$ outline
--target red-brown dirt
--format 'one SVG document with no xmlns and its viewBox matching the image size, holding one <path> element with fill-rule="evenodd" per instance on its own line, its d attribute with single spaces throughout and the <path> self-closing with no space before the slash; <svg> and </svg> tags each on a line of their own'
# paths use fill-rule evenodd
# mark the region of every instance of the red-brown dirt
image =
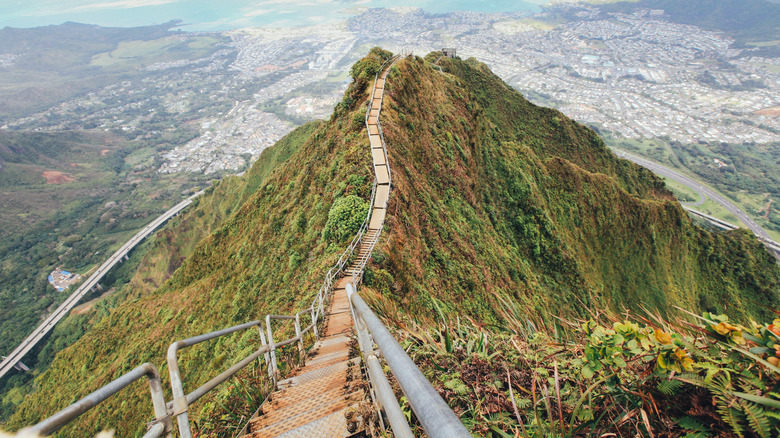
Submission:
<svg viewBox="0 0 780 438">
<path fill-rule="evenodd" d="M 63 173 L 58 171 L 45 171 L 41 174 L 46 180 L 48 184 L 64 184 L 75 180 L 76 179 Z"/>
</svg>

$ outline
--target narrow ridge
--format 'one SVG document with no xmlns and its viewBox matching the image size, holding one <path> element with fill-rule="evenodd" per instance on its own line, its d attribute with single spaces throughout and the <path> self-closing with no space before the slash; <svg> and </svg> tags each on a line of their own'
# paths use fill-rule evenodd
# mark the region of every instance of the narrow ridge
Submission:
<svg viewBox="0 0 780 438">
<path fill-rule="evenodd" d="M 246 436 L 254 438 L 277 437 L 347 437 L 357 432 L 356 425 L 348 424 L 346 414 L 366 398 L 366 394 L 359 388 L 361 379 L 355 351 L 352 347 L 353 321 L 346 292 L 346 284 L 360 275 L 369 258 L 383 226 L 390 187 L 390 172 L 378 122 L 383 95 L 385 79 L 389 71 L 390 64 L 375 81 L 367 118 L 367 129 L 377 185 L 368 227 L 356 249 L 354 262 L 343 271 L 345 275 L 334 284 L 333 297 L 326 312 L 327 316 L 322 336 L 312 349 L 313 353 L 304 366 L 295 372 L 293 376 L 279 382 L 277 391 L 273 392 L 249 423 Z"/>
</svg>

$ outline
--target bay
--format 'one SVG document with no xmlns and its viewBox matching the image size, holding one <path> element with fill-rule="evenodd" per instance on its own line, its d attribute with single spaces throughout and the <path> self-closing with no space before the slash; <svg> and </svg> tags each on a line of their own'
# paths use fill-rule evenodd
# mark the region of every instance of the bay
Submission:
<svg viewBox="0 0 780 438">
<path fill-rule="evenodd" d="M 290 27 L 323 24 L 345 20 L 370 8 L 403 7 L 418 7 L 429 13 L 447 13 L 457 11 L 465 11 L 489 13 L 525 11 L 534 12 L 549 0 L 494 0 L 484 1 L 450 0 L 275 0 L 111 0 L 0 0 L 0 27 L 33 27 L 56 24 L 70 21 L 108 26 L 128 27 L 164 23 L 174 19 L 183 20 L 184 30 L 205 30 L 218 31 L 249 27 Z"/>
</svg>

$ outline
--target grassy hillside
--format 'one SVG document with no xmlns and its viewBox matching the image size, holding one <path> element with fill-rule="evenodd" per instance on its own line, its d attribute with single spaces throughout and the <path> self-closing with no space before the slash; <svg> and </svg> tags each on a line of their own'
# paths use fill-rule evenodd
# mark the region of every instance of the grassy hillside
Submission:
<svg viewBox="0 0 780 438">
<path fill-rule="evenodd" d="M 3 380 L 0 392 L 3 396 L 0 402 L 0 423 L 14 412 L 23 399 L 23 395 L 34 390 L 32 377 L 46 370 L 57 352 L 74 343 L 86 332 L 109 315 L 111 311 L 126 300 L 139 298 L 155 290 L 162 285 L 194 250 L 197 243 L 216 229 L 235 212 L 254 189 L 291 155 L 316 128 L 320 122 L 312 122 L 298 129 L 281 139 L 274 148 L 264 151 L 251 169 L 240 177 L 230 176 L 210 188 L 180 215 L 170 220 L 161 230 L 145 241 L 131 253 L 130 260 L 114 268 L 101 283 L 109 288 L 105 295 L 79 306 L 57 326 L 49 338 L 45 341 L 25 359 L 25 363 L 34 367 L 34 374 L 13 372 Z M 17 311 L 3 317 L 4 324 L 15 329 L 23 336 L 37 320 L 33 313 L 36 307 L 28 306 L 29 312 Z M 10 349 L 17 337 L 11 336 L 10 329 L 4 329 L 5 339 Z M 26 318 L 30 320 L 28 325 L 20 323 L 20 318 Z"/>
<path fill-rule="evenodd" d="M 50 306 L 55 306 L 65 299 L 65 294 L 59 294 L 47 283 L 47 274 L 60 265 L 70 271 L 84 274 L 154 218 L 181 200 L 186 193 L 200 182 L 207 183 L 208 179 L 202 176 L 185 178 L 160 175 L 150 166 L 131 164 L 137 157 L 145 154 L 124 138 L 113 133 L 80 131 L 50 132 L 17 132 L 0 130 L 0 231 L 0 281 L 4 286 L 0 291 L 0 352 L 8 352 L 29 333 Z"/>
<path fill-rule="evenodd" d="M 477 61 L 441 60 L 442 72 L 420 57 L 401 60 L 390 73 L 381 117 L 394 179 L 386 228 L 366 276 L 366 293 L 390 322 L 419 321 L 415 352 L 429 374 L 456 377 L 441 386 L 461 395 L 468 365 L 471 382 L 489 382 L 470 400 L 496 414 L 507 416 L 506 387 L 492 380 L 509 359 L 529 377 L 528 358 L 507 355 L 515 338 L 496 339 L 495 350 L 487 350 L 483 330 L 523 325 L 525 316 L 539 326 L 556 327 L 558 316 L 574 317 L 625 306 L 641 313 L 641 306 L 672 315 L 673 303 L 694 310 L 726 311 L 738 320 L 766 315 L 762 304 L 777 307 L 780 270 L 754 238 L 743 232 L 714 234 L 694 226 L 659 179 L 640 167 L 614 157 L 592 131 L 567 119 L 560 112 L 532 105 Z M 167 345 L 178 339 L 253 319 L 268 313 L 285 314 L 309 301 L 349 238 L 351 217 L 335 224 L 331 208 L 349 196 L 357 216 L 369 194 L 372 174 L 364 121 L 369 85 L 384 53 L 375 51 L 352 68 L 354 80 L 329 121 L 299 132 L 267 152 L 286 160 L 267 175 L 226 192 L 240 193 L 245 202 L 196 247 L 167 281 L 161 272 L 140 275 L 149 279 L 149 291 L 115 308 L 76 343 L 60 353 L 6 427 L 15 428 L 35 422 L 145 360 L 162 366 Z M 151 413 L 142 384 L 125 396 L 106 403 L 66 430 L 62 436 L 83 436 L 104 426 L 117 427 L 119 436 L 139 434 Z M 254 333 L 194 347 L 181 355 L 186 388 L 193 388 L 254 348 Z M 473 338 L 463 334 L 462 352 L 426 353 L 425 348 L 436 348 L 456 317 L 470 318 Z M 177 265 L 162 250 L 155 265 L 169 271 Z M 203 213 L 226 207 L 213 197 L 214 206 L 203 205 Z M 167 235 L 160 245 L 176 247 L 175 235 Z M 452 376 L 436 364 L 444 363 L 461 377 Z M 457 409 L 473 409 L 467 400 Z M 195 419 L 202 406 L 189 410 Z M 206 412 L 224 400 L 218 397 Z M 442 315 L 438 323 L 429 315 Z"/>
<path fill-rule="evenodd" d="M 532 105 L 477 61 L 440 60 L 444 74 L 419 58 L 398 63 L 390 76 L 382 120 L 395 181 L 384 245 L 370 275 L 412 315 L 434 311 L 437 302 L 444 308 L 486 322 L 495 322 L 499 295 L 548 320 L 554 315 L 577 315 L 588 309 L 649 307 L 666 314 L 673 305 L 720 312 L 726 310 L 742 319 L 767 313 L 761 305 L 778 306 L 778 270 L 771 256 L 747 233 L 714 234 L 694 226 L 661 181 L 647 170 L 615 157 L 592 131 L 570 120 L 557 111 Z"/>
<path fill-rule="evenodd" d="M 246 199 L 240 208 L 197 245 L 178 270 L 158 289 L 130 300 L 111 311 L 75 344 L 61 352 L 49 369 L 36 380 L 37 391 L 25 400 L 4 427 L 15 428 L 35 422 L 71 402 L 75 394 L 85 394 L 144 361 L 162 365 L 168 344 L 175 340 L 257 318 L 267 313 L 286 314 L 314 296 L 326 271 L 346 246 L 346 242 L 322 238 L 321 233 L 332 205 L 337 198 L 354 194 L 366 200 L 371 190 L 370 158 L 366 153 L 361 110 L 345 105 L 331 123 L 306 125 L 265 153 L 240 186 L 229 187 L 233 200 Z M 118 427 L 118 435 L 125 436 L 140 433 L 150 412 L 146 408 L 146 389 L 139 385 L 128 396 L 107 403 L 64 432 L 65 436 L 83 436 L 105 426 Z M 253 334 L 190 349 L 182 356 L 189 360 L 182 365 L 186 383 L 191 388 L 213 376 L 215 371 L 247 354 L 254 346 Z M 175 268 L 177 258 L 188 255 L 186 251 L 171 255 L 164 251 L 155 253 L 149 261 L 157 261 L 141 269 L 133 282 L 148 283 L 148 289 L 165 280 L 167 267 Z M 178 233 L 171 231 L 158 238 L 162 246 L 177 247 Z M 350 90 L 354 102 L 367 99 L 366 82 Z M 203 211 L 228 207 L 214 196 L 212 207 L 205 206 Z M 285 163 L 276 168 L 262 157 Z M 138 405 L 137 409 L 119 408 Z"/>
</svg>

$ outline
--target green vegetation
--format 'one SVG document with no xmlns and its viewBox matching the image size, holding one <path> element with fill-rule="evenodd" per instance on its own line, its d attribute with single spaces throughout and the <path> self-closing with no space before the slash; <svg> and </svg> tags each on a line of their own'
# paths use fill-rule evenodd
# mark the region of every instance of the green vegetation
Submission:
<svg viewBox="0 0 780 438">
<path fill-rule="evenodd" d="M 68 132 L 54 133 L 19 133 L 2 131 L 0 135 L 0 201 L 4 207 L 0 213 L 0 267 L 0 280 L 4 285 L 0 297 L 5 304 L 0 311 L 0 351 L 9 351 L 29 333 L 49 306 L 64 299 L 66 294 L 57 294 L 45 281 L 48 274 L 55 266 L 62 266 L 83 274 L 150 221 L 178 201 L 182 190 L 190 188 L 191 181 L 174 182 L 170 177 L 160 178 L 150 168 L 143 171 L 126 168 L 123 161 L 133 147 L 125 139 L 109 133 Z M 144 182 L 145 177 L 153 179 L 151 184 Z"/>
<path fill-rule="evenodd" d="M 104 67 L 111 67 L 117 64 L 150 64 L 156 62 L 171 62 L 181 59 L 198 58 L 210 55 L 213 51 L 213 47 L 221 41 L 215 37 L 205 36 L 190 37 L 174 36 L 168 36 L 150 41 L 121 41 L 113 51 L 101 53 L 93 56 L 89 65 Z"/>
<path fill-rule="evenodd" d="M 682 184 L 667 178 L 663 178 L 666 185 L 674 194 L 677 199 L 682 203 L 694 203 L 700 200 L 700 195 L 688 187 Z"/>
<path fill-rule="evenodd" d="M 577 315 L 584 308 L 618 308 L 642 305 L 667 313 L 673 304 L 721 313 L 726 309 L 742 318 L 767 314 L 760 304 L 776 306 L 778 271 L 772 259 L 748 233 L 712 234 L 693 225 L 661 181 L 648 171 L 616 158 L 593 132 L 565 118 L 560 112 L 532 105 L 476 61 L 441 60 L 444 76 L 419 59 L 401 63 L 391 72 L 383 115 L 383 127 L 394 172 L 394 189 L 389 208 L 387 243 L 378 247 L 383 255 L 375 266 L 393 275 L 391 291 L 407 313 L 415 315 L 432 311 L 434 299 L 444 303 L 448 312 L 464 313 L 483 322 L 497 321 L 495 293 L 520 304 L 530 313 L 550 316 L 548 309 L 556 309 L 557 314 Z M 742 247 L 751 248 L 747 254 L 721 256 Z"/>
<path fill-rule="evenodd" d="M 501 321 L 491 327 L 436 311 L 437 317 L 411 319 L 378 292 L 364 289 L 374 308 L 397 327 L 396 336 L 475 437 L 601 436 L 611 433 L 626 436 L 698 436 L 777 436 L 780 430 L 777 414 L 780 402 L 776 389 L 780 381 L 778 350 L 780 346 L 780 319 L 770 324 L 752 323 L 746 327 L 731 323 L 726 316 L 706 313 L 702 316 L 684 313 L 685 318 L 666 320 L 657 315 L 595 313 L 583 319 L 558 319 L 552 326 L 504 301 Z M 407 405 L 407 415 L 414 417 Z"/>
<path fill-rule="evenodd" d="M 365 219 L 369 209 L 369 205 L 367 201 L 355 195 L 349 195 L 335 200 L 328 214 L 328 219 L 323 230 L 323 237 L 336 242 L 342 242 L 349 239 L 357 233 Z"/>
<path fill-rule="evenodd" d="M 45 415 L 71 402 L 74 394 L 86 393 L 127 371 L 139 362 L 148 361 L 161 365 L 168 345 L 172 341 L 252 319 L 267 313 L 286 314 L 312 298 L 319 286 L 323 275 L 343 250 L 343 244 L 329 243 L 321 234 L 336 198 L 360 195 L 366 200 L 370 192 L 370 155 L 366 155 L 364 131 L 352 129 L 352 121 L 363 108 L 341 108 L 341 116 L 328 124 L 310 124 L 293 132 L 283 141 L 264 153 L 246 177 L 227 179 L 215 188 L 231 194 L 227 205 L 219 195 L 205 197 L 193 211 L 158 235 L 151 250 L 130 285 L 141 285 L 143 294 L 128 290 L 128 299 L 97 321 L 93 328 L 77 342 L 59 353 L 49 369 L 36 379 L 37 390 L 20 405 L 5 427 L 14 428 L 40 420 Z M 120 398 L 102 405 L 63 433 L 82 437 L 107 425 L 117 425 L 120 435 L 133 435 L 143 430 L 147 416 L 146 389 L 139 385 Z M 187 387 L 191 388 L 213 376 L 215 371 L 245 355 L 256 346 L 256 333 L 189 349 L 183 355 L 183 373 Z M 198 237 L 199 215 L 215 214 L 212 210 L 230 212 L 224 221 L 213 220 L 214 229 L 202 231 L 210 234 L 190 252 L 183 250 L 170 256 L 167 251 L 182 244 L 178 232 L 192 230 L 189 237 Z M 355 84 L 350 92 L 355 99 L 366 100 L 366 83 Z M 191 409 L 193 419 L 204 405 L 210 412 L 212 400 L 204 400 L 203 405 Z M 51 397 L 48 403 L 31 402 L 41 396 Z M 184 243 L 190 246 L 195 240 L 186 238 Z M 124 409 L 119 406 L 134 406 L 138 409 Z"/>
<path fill-rule="evenodd" d="M 673 305 L 699 312 L 730 315 L 729 338 L 761 336 L 762 348 L 774 348 L 773 339 L 764 337 L 769 326 L 752 326 L 749 319 L 768 320 L 777 306 L 780 269 L 760 243 L 747 232 L 714 233 L 694 225 L 661 181 L 646 170 L 614 156 L 594 132 L 570 120 L 557 111 L 532 105 L 475 60 L 441 59 L 441 71 L 422 58 L 406 58 L 393 66 L 386 86 L 382 123 L 394 179 L 385 228 L 365 276 L 365 293 L 377 311 L 396 329 L 407 326 L 405 343 L 475 434 L 513 436 L 517 427 L 506 392 L 512 387 L 533 435 L 637 429 L 651 413 L 644 390 L 663 383 L 670 369 L 680 376 L 703 371 L 686 361 L 681 349 L 697 363 L 715 363 L 732 376 L 734 388 L 721 388 L 726 405 L 736 391 L 776 400 L 775 395 L 755 394 L 770 379 L 740 375 L 746 368 L 725 339 L 702 359 L 688 347 L 651 334 L 647 327 L 686 315 Z M 157 238 L 133 280 L 146 283 L 143 290 L 109 311 L 73 345 L 62 350 L 5 427 L 15 429 L 39 420 L 144 361 L 156 363 L 166 377 L 165 350 L 172 341 L 254 319 L 268 313 L 287 314 L 310 301 L 330 267 L 363 214 L 371 188 L 372 168 L 364 121 L 372 74 L 390 54 L 376 49 L 351 69 L 354 80 L 329 121 L 297 130 L 263 155 L 246 177 L 227 179 L 213 189 L 227 196 L 211 195 Z M 64 431 L 62 436 L 85 436 L 103 427 L 116 427 L 118 435 L 139 435 L 151 414 L 145 387 L 138 385 L 87 414 Z M 227 431 L 225 417 L 236 422 L 263 393 L 256 369 L 189 410 L 203 434 Z M 186 388 L 194 388 L 257 347 L 257 334 L 249 332 L 189 349 L 180 356 Z M 643 325 L 622 317 L 616 327 L 602 317 L 629 307 Z M 680 342 L 704 342 L 696 331 L 662 330 L 679 335 Z M 680 421 L 680 428 L 693 430 L 701 419 L 719 418 L 724 412 Z M 759 412 L 741 405 L 732 416 L 753 428 L 746 415 Z M 564 322 L 583 318 L 595 321 L 580 332 Z M 596 337 L 610 343 L 612 351 L 595 351 Z M 653 417 L 654 426 L 683 410 Z M 211 229 L 198 231 L 200 213 Z M 175 231 L 195 230 L 182 242 Z M 698 403 L 694 397 L 677 397 L 679 403 Z M 647 375 L 641 364 L 660 365 Z M 768 352 L 752 352 L 768 363 Z M 169 248 L 185 247 L 168 259 Z M 210 233 L 193 247 L 194 237 Z M 622 341 L 608 330 L 621 330 Z M 448 315 L 432 322 L 430 314 Z"/>
<path fill-rule="evenodd" d="M 40 323 L 41 316 L 48 313 L 75 289 L 58 294 L 47 282 L 47 274 L 57 266 L 87 275 L 110 254 L 158 215 L 175 204 L 199 182 L 197 178 L 179 178 L 158 175 L 151 167 L 130 166 L 123 160 L 140 154 L 133 150 L 134 144 L 112 133 L 92 132 L 39 133 L 2 131 L 0 135 L 0 201 L 4 207 L 0 215 L 0 279 L 3 283 L 0 298 L 4 304 L 0 310 L 0 351 L 9 352 Z M 23 362 L 37 370 L 45 370 L 57 352 L 77 339 L 95 322 L 92 316 L 75 315 L 56 327 L 52 334 L 25 358 Z M 142 245 L 131 254 L 131 260 L 114 268 L 101 282 L 108 294 L 130 281 L 138 264 L 138 255 L 145 251 Z M 0 386 L 0 391 L 26 392 L 32 390 L 32 373 L 12 373 Z M 16 406 L 11 402 L 0 404 L 0 422 L 13 412 Z M 113 295 L 95 308 L 115 306 L 124 294 Z M 87 295 L 86 300 L 97 297 L 99 292 Z M 46 174 L 52 183 L 47 185 Z"/>
<path fill-rule="evenodd" d="M 212 36 L 194 36 L 169 30 L 177 24 L 172 22 L 159 25 L 129 28 L 107 28 L 91 25 L 67 22 L 62 25 L 31 29 L 0 28 L 0 45 L 5 53 L 20 56 L 13 65 L 0 71 L 0 125 L 5 120 L 48 109 L 61 101 L 99 89 L 110 84 L 139 77 L 145 74 L 143 67 L 155 63 L 207 57 L 216 52 L 228 37 Z"/>
<path fill-rule="evenodd" d="M 697 178 L 708 182 L 742 206 L 745 211 L 751 214 L 756 222 L 767 229 L 776 233 L 780 231 L 780 208 L 773 202 L 767 219 L 763 215 L 767 202 L 780 199 L 780 155 L 778 144 L 755 145 L 713 144 L 684 144 L 673 142 L 671 145 L 683 166 L 693 172 Z M 716 159 L 726 164 L 726 168 L 715 163 Z M 748 200 L 744 194 L 750 195 Z"/>
<path fill-rule="evenodd" d="M 0 393 L 28 393 L 34 390 L 33 378 L 46 370 L 57 352 L 72 344 L 96 324 L 108 316 L 110 311 L 128 299 L 136 299 L 154 291 L 163 284 L 192 252 L 199 241 L 216 229 L 229 217 L 279 164 L 287 160 L 319 124 L 309 123 L 280 140 L 275 147 L 264 152 L 250 171 L 242 177 L 228 177 L 214 187 L 207 189 L 207 193 L 199 198 L 182 214 L 168 222 L 164 228 L 148 239 L 132 252 L 129 261 L 115 267 L 102 282 L 109 289 L 106 295 L 76 309 L 54 329 L 53 334 L 25 359 L 25 364 L 34 365 L 34 373 L 13 373 L 3 381 Z M 37 324 L 36 306 L 48 306 L 52 299 L 42 300 L 40 296 L 52 295 L 52 289 L 45 281 L 47 270 L 35 273 L 36 278 L 43 278 L 42 282 L 35 285 L 46 291 L 37 296 L 27 293 L 14 300 L 20 308 L 3 313 L 5 348 L 10 349 Z M 0 422 L 9 417 L 22 400 L 6 397 L 0 405 Z M 76 234 L 62 242 L 62 251 L 70 250 L 82 240 Z M 10 252 L 4 263 L 18 273 L 25 272 Z M 7 284 L 12 285 L 11 281 L 25 281 L 9 277 Z M 134 226 L 143 227 L 149 218 Z M 99 254 L 93 257 L 101 262 L 103 256 Z M 8 287 L 8 294 L 14 291 L 14 287 Z M 46 239 L 37 245 L 47 245 Z M 64 294 L 56 299 L 64 299 Z"/>
</svg>

